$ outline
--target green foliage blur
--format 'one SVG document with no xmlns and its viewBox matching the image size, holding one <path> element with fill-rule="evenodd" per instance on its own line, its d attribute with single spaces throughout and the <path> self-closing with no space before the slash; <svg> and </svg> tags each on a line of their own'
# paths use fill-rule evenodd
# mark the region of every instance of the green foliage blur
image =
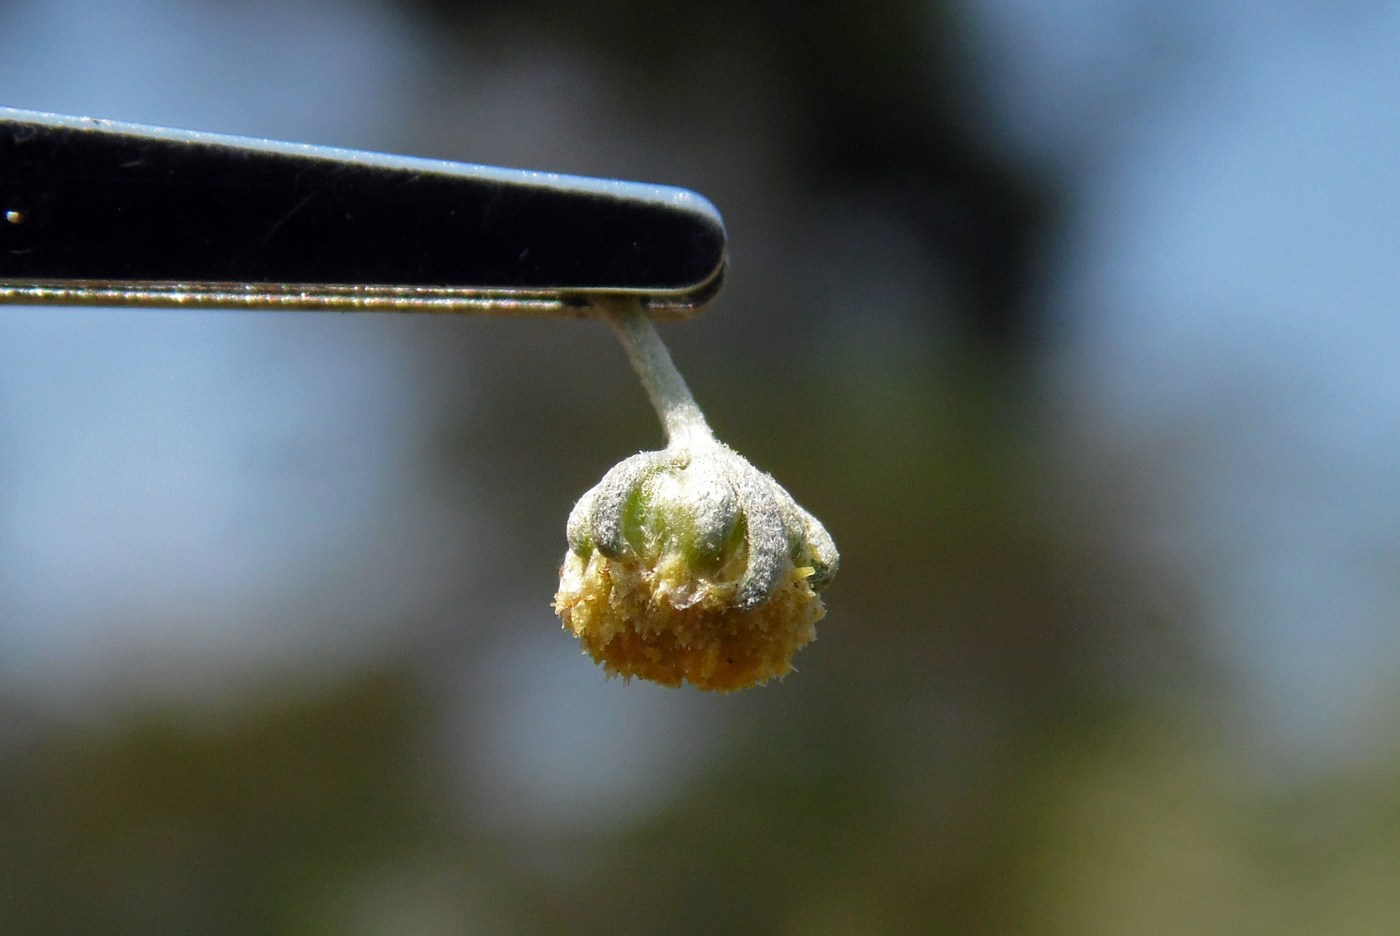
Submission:
<svg viewBox="0 0 1400 936">
<path fill-rule="evenodd" d="M 502 695 L 485 660 L 513 638 L 499 596 L 533 596 L 537 625 L 565 643 L 547 609 L 569 504 L 617 459 L 660 438 L 612 339 L 583 323 L 439 321 L 412 326 L 426 381 L 470 381 L 480 400 L 469 412 L 432 411 L 439 447 L 420 454 L 427 472 L 474 485 L 512 535 L 438 573 L 472 583 L 438 619 L 394 622 L 404 639 L 385 651 L 327 671 L 271 673 L 204 707 L 142 700 L 96 718 L 70 719 L 0 696 L 0 934 L 740 933 L 823 934 L 1391 933 L 1400 909 L 1400 761 L 1274 790 L 1252 773 L 1217 715 L 1226 693 L 1200 650 L 1190 584 L 1172 580 L 1135 549 L 1133 472 L 1061 433 L 1039 394 L 1038 292 L 1066 190 L 990 135 L 957 4 L 728 2 L 708 7 L 615 0 L 591 5 L 433 1 L 421 10 L 425 26 L 505 56 L 522 35 L 542 35 L 581 60 L 620 103 L 646 170 L 685 138 L 690 178 L 650 175 L 702 190 L 726 213 L 736 252 L 727 293 L 697 321 L 664 332 L 719 435 L 781 481 L 832 530 L 844 557 L 817 640 L 784 683 L 717 700 L 682 690 L 679 705 L 702 707 L 701 765 L 639 810 L 589 817 L 587 796 L 569 822 L 501 820 L 471 807 L 474 781 L 494 768 L 454 726 L 524 693 L 549 694 L 548 671 Z M 892 236 L 871 248 L 861 218 Z M 454 365 L 454 347 L 474 350 L 468 373 Z M 628 686 L 640 707 L 655 697 Z"/>
</svg>

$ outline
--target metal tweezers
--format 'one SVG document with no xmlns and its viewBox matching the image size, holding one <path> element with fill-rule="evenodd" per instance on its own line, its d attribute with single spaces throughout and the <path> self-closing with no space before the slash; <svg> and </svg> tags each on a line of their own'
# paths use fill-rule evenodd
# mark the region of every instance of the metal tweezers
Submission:
<svg viewBox="0 0 1400 936">
<path fill-rule="evenodd" d="M 586 315 L 600 297 L 636 296 L 653 317 L 673 319 L 690 316 L 718 291 L 726 267 L 725 230 L 717 210 L 701 196 L 679 188 L 482 166 L 144 126 L 0 108 L 0 303 L 419 312 L 472 312 L 531 315 Z"/>
</svg>

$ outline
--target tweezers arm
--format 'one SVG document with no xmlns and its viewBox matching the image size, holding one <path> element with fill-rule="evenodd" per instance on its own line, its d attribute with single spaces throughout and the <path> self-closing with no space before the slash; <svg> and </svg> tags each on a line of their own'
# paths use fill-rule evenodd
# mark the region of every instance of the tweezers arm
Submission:
<svg viewBox="0 0 1400 936">
<path fill-rule="evenodd" d="M 598 296 L 635 295 L 656 315 L 683 318 L 718 290 L 725 266 L 725 230 L 717 212 L 704 198 L 682 189 L 177 131 L 0 108 L 0 302 L 528 314 L 584 314 Z"/>
</svg>

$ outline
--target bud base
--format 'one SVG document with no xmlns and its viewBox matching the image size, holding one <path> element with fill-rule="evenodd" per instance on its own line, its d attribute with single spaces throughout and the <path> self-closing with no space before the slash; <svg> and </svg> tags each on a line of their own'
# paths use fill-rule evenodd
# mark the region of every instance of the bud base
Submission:
<svg viewBox="0 0 1400 936">
<path fill-rule="evenodd" d="M 595 551 L 588 557 L 567 553 L 554 606 L 566 628 L 578 637 L 585 651 L 612 676 L 636 677 L 675 687 L 687 681 L 701 690 L 725 692 L 747 688 L 792 671 L 791 655 L 815 638 L 815 624 L 826 614 L 822 602 L 809 583 L 811 568 L 792 568 L 767 601 L 748 611 L 719 600 L 702 600 L 684 608 L 676 608 L 657 595 L 656 571 L 636 563 L 610 559 Z"/>
</svg>

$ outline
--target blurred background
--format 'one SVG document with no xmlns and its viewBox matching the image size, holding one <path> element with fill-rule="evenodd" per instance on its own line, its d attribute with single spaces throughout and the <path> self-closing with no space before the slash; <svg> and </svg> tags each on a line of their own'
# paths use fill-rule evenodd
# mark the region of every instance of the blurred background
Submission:
<svg viewBox="0 0 1400 936">
<path fill-rule="evenodd" d="M 1135 0 L 880 0 L 816 4 L 393 0 L 0 0 L 0 103 L 29 109 L 687 186 L 708 195 L 727 218 L 733 262 L 724 293 L 701 317 L 663 332 L 717 431 L 825 521 L 844 554 L 818 637 L 783 683 L 729 697 L 605 680 L 550 612 L 570 504 L 622 456 L 661 444 L 660 430 L 611 335 L 593 322 L 0 307 L 0 930 L 10 934 L 882 933 L 1393 933 L 1400 916 L 1400 497 L 1400 4 L 1213 1 L 1176 7 Z"/>
</svg>

